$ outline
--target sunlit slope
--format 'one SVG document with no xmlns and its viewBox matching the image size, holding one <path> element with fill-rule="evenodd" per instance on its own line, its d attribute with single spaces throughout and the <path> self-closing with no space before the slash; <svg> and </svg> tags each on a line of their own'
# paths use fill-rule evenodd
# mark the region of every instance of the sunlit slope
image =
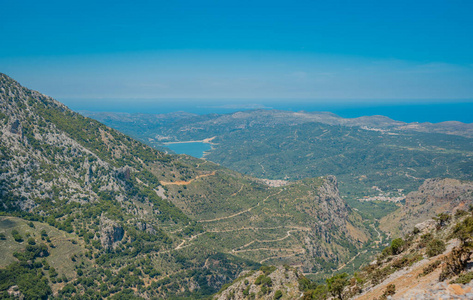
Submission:
<svg viewBox="0 0 473 300">
<path fill-rule="evenodd" d="M 47 224 L 65 234 L 83 248 L 89 264 L 81 266 L 67 287 L 43 271 L 44 265 L 36 264 L 42 282 L 47 282 L 58 294 L 78 297 L 98 295 L 102 297 L 115 294 L 168 298 L 174 296 L 202 297 L 217 291 L 221 285 L 235 278 L 241 270 L 256 267 L 261 263 L 292 264 L 302 266 L 307 272 L 330 271 L 351 258 L 368 240 L 370 233 L 357 214 L 352 212 L 339 196 L 336 179 L 332 176 L 295 182 L 283 187 L 270 187 L 256 180 L 212 163 L 184 156 L 165 155 L 104 125 L 75 113 L 51 98 L 23 87 L 2 73 L 0 80 L 0 151 L 2 214 L 36 222 L 38 228 Z M 53 260 L 56 256 L 50 246 L 46 245 Z M 111 274 L 119 275 L 116 280 L 109 281 Z"/>
</svg>

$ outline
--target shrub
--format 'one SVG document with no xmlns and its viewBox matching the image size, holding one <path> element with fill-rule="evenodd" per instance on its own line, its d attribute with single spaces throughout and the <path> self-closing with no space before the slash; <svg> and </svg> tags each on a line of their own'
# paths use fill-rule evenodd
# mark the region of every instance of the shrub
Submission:
<svg viewBox="0 0 473 300">
<path fill-rule="evenodd" d="M 430 257 L 432 257 L 438 255 L 442 253 L 446 250 L 446 246 L 444 242 L 441 240 L 437 239 L 433 239 L 432 241 L 428 243 L 426 251 L 426 254 Z"/>
<path fill-rule="evenodd" d="M 468 212 L 464 210 L 460 209 L 458 209 L 455 213 L 455 218 L 457 218 L 457 219 L 466 215 L 468 215 Z"/>
<path fill-rule="evenodd" d="M 419 248 L 423 248 L 427 246 L 428 243 L 433 239 L 433 235 L 430 233 L 425 233 L 427 234 L 422 235 L 418 245 Z"/>
<path fill-rule="evenodd" d="M 338 274 L 326 280 L 329 292 L 335 297 L 339 297 L 337 298 L 342 299 L 342 294 L 344 289 L 348 284 L 349 283 L 348 278 L 348 274 L 346 273 L 341 273 L 343 274 Z"/>
<path fill-rule="evenodd" d="M 11 235 L 12 233 L 12 236 L 16 242 L 21 242 L 23 241 L 23 237 L 21 236 L 17 230 L 12 230 Z"/>
<path fill-rule="evenodd" d="M 440 259 L 429 264 L 428 266 L 424 268 L 422 273 L 418 276 L 424 276 L 429 274 L 435 270 L 441 263 Z"/>
<path fill-rule="evenodd" d="M 280 299 L 283 295 L 281 290 L 277 290 L 275 293 L 274 298 L 275 300 Z"/>
<path fill-rule="evenodd" d="M 456 279 L 449 283 L 466 284 L 470 283 L 471 280 L 473 280 L 473 272 L 469 272 L 461 275 Z"/>
<path fill-rule="evenodd" d="M 441 213 L 439 214 L 433 218 L 436 222 L 437 220 L 437 229 L 439 229 L 444 226 L 450 222 L 451 216 L 449 214 L 445 213 Z"/>
<path fill-rule="evenodd" d="M 394 239 L 391 244 L 392 253 L 395 255 L 396 255 L 402 252 L 405 244 L 404 240 L 401 238 L 396 238 L 398 239 Z"/>
<path fill-rule="evenodd" d="M 388 296 L 391 296 L 395 294 L 395 285 L 393 284 L 389 284 L 386 289 L 380 297 L 379 300 L 386 300 Z"/>
</svg>

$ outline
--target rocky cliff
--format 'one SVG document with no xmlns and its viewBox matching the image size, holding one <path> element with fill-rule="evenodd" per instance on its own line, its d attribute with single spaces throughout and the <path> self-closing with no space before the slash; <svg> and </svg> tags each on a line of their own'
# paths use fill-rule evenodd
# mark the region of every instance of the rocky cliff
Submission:
<svg viewBox="0 0 473 300">
<path fill-rule="evenodd" d="M 427 179 L 418 190 L 410 193 L 406 196 L 405 204 L 396 212 L 383 218 L 380 222 L 380 228 L 395 234 L 399 234 L 411 230 L 415 224 L 425 221 L 442 212 L 454 212 L 459 209 L 468 209 L 470 205 L 473 205 L 473 182 L 446 178 Z"/>
</svg>

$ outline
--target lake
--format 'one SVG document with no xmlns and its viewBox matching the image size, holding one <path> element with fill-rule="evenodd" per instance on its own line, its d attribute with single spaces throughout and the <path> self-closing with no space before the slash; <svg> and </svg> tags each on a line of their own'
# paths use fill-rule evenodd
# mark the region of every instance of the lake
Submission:
<svg viewBox="0 0 473 300">
<path fill-rule="evenodd" d="M 166 147 L 170 149 L 174 152 L 178 154 L 185 154 L 198 158 L 202 158 L 204 154 L 205 151 L 209 151 L 211 149 L 211 145 L 207 143 L 199 142 L 189 142 L 187 143 L 183 143 L 167 144 Z"/>
</svg>

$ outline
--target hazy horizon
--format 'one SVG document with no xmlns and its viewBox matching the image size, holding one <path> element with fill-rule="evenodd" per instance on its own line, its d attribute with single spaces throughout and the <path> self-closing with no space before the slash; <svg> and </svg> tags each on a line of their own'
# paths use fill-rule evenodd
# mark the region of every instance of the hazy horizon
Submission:
<svg viewBox="0 0 473 300">
<path fill-rule="evenodd" d="M 127 113 L 162 114 L 176 112 L 187 112 L 201 115 L 214 113 L 221 114 L 231 113 L 239 111 L 259 109 L 271 109 L 292 111 L 323 112 L 331 112 L 345 118 L 354 118 L 363 116 L 382 115 L 402 122 L 426 122 L 437 123 L 447 121 L 459 121 L 465 123 L 473 123 L 473 115 L 469 112 L 473 111 L 473 102 L 391 102 L 387 103 L 359 102 L 307 101 L 303 102 L 278 100 L 263 102 L 259 99 L 252 101 L 247 99 L 244 103 L 240 102 L 217 105 L 209 100 L 196 102 L 192 99 L 175 99 L 165 102 L 158 102 L 147 99 L 138 100 L 134 101 L 119 101 L 113 100 L 113 105 L 106 102 L 65 102 L 70 108 L 76 111 Z"/>
<path fill-rule="evenodd" d="M 367 99 L 375 103 L 388 103 L 393 99 L 402 102 L 427 100 L 434 103 L 440 100 L 473 102 L 473 42 L 471 38 L 473 1 L 398 1 L 394 2 L 346 1 L 315 2 L 311 1 L 198 1 L 113 3 L 90 1 L 71 3 L 53 0 L 45 2 L 29 1 L 8 1 L 4 3 L 0 29 L 4 43 L 0 50 L 0 70 L 26 86 L 65 102 L 69 99 L 140 99 L 206 99 L 218 103 L 226 99 L 311 99 L 315 101 L 345 99 Z"/>
</svg>

